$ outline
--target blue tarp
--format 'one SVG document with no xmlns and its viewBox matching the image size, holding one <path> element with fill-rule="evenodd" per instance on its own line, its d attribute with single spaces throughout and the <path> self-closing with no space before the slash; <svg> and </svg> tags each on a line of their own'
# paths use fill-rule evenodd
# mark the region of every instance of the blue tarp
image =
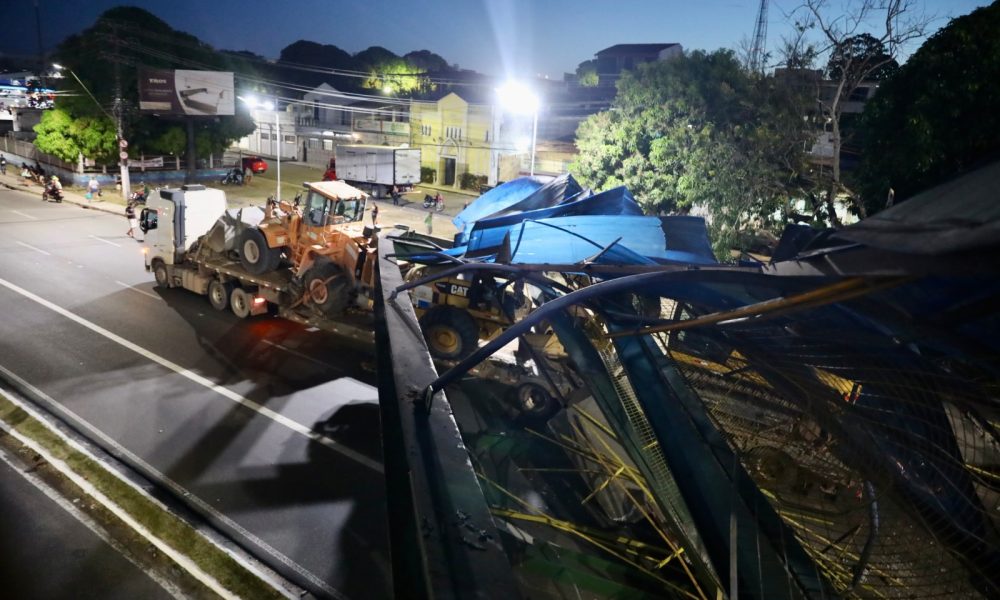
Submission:
<svg viewBox="0 0 1000 600">
<path fill-rule="evenodd" d="M 650 264 L 656 262 L 680 262 L 694 264 L 715 264 L 715 259 L 692 251 L 690 245 L 682 245 L 681 249 L 672 249 L 663 223 L 676 217 L 655 217 L 624 215 L 586 215 L 584 216 L 558 217 L 536 221 L 525 221 L 522 226 L 511 229 L 510 241 L 513 263 L 532 264 L 572 264 L 584 261 L 618 240 L 613 250 L 602 257 L 601 262 L 619 264 Z M 476 253 L 478 247 L 471 245 L 466 250 L 467 254 Z"/>
<path fill-rule="evenodd" d="M 487 218 L 477 221 L 466 237 L 469 246 L 475 249 L 469 256 L 495 253 L 502 244 L 505 234 L 512 229 L 518 227 L 521 222 L 530 220 L 534 221 L 561 216 L 604 215 L 643 215 L 642 210 L 625 187 L 619 187 L 604 192 L 568 202 L 534 210 L 507 214 L 507 211 L 501 216 Z"/>
<path fill-rule="evenodd" d="M 452 219 L 452 223 L 458 228 L 460 233 L 456 235 L 456 244 L 464 242 L 463 233 L 467 225 L 505 209 L 523 200 L 532 194 L 548 182 L 551 178 L 545 177 L 522 177 L 500 185 L 479 197 Z"/>
</svg>

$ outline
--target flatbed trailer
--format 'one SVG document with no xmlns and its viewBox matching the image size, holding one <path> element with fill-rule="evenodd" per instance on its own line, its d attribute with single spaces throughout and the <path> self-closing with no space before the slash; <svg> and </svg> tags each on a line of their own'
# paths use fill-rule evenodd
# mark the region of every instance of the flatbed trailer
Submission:
<svg viewBox="0 0 1000 600">
<path fill-rule="evenodd" d="M 233 252 L 213 250 L 208 240 L 219 217 L 225 210 L 225 199 L 221 191 L 204 189 L 200 186 L 187 186 L 150 199 L 142 213 L 142 225 L 146 233 L 146 269 L 153 272 L 158 286 L 167 288 L 178 287 L 206 297 L 213 308 L 220 311 L 228 309 L 239 318 L 266 315 L 282 318 L 369 345 L 374 345 L 373 317 L 371 309 L 351 307 L 335 318 L 317 313 L 314 307 L 303 301 L 303 290 L 296 289 L 292 269 L 284 268 L 262 274 L 250 273 Z"/>
</svg>

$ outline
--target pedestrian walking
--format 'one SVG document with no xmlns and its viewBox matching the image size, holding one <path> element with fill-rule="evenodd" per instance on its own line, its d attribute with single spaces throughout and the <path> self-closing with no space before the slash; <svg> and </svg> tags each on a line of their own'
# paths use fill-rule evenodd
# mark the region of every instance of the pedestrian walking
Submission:
<svg viewBox="0 0 1000 600">
<path fill-rule="evenodd" d="M 248 166 L 243 169 L 243 184 L 246 185 L 250 184 L 253 178 L 253 170 Z"/>
<path fill-rule="evenodd" d="M 126 207 L 125 212 L 125 216 L 129 224 L 129 228 L 127 232 L 127 236 L 134 239 L 134 231 L 137 226 L 136 211 L 135 213 L 134 202 L 129 202 Z"/>
<path fill-rule="evenodd" d="M 372 216 L 372 220 L 373 226 L 377 226 L 377 222 L 379 213 L 379 209 L 377 205 L 378 204 L 373 203 Z"/>
<path fill-rule="evenodd" d="M 0 155 L 0 174 L 6 175 L 7 163 L 5 156 Z"/>
<path fill-rule="evenodd" d="M 433 233 L 433 210 L 428 210 L 428 213 L 424 221 L 424 222 L 427 227 L 427 234 L 430 235 Z"/>
<path fill-rule="evenodd" d="M 102 195 L 102 192 L 99 183 L 94 175 L 91 175 L 87 185 L 87 194 L 86 196 L 89 201 L 93 201 L 94 197 L 98 197 Z"/>
<path fill-rule="evenodd" d="M 400 200 L 400 195 L 398 186 L 393 185 L 391 192 L 392 201 L 394 206 L 399 206 Z"/>
</svg>

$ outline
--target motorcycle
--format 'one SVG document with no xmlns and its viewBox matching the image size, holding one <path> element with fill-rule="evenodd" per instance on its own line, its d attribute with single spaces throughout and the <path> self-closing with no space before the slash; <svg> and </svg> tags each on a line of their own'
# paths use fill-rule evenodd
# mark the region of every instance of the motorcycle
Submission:
<svg viewBox="0 0 1000 600">
<path fill-rule="evenodd" d="M 234 168 L 226 173 L 225 177 L 221 178 L 221 184 L 224 185 L 232 184 L 237 185 L 243 185 L 244 182 L 243 171 L 237 168 Z"/>
<path fill-rule="evenodd" d="M 443 200 L 438 202 L 437 198 L 426 193 L 423 202 L 423 208 L 433 208 L 437 212 L 442 212 L 445 207 Z"/>
<path fill-rule="evenodd" d="M 130 202 L 137 204 L 141 204 L 145 205 L 146 201 L 146 195 L 142 190 L 132 192 L 129 197 Z"/>
<path fill-rule="evenodd" d="M 61 204 L 64 197 L 62 191 L 51 183 L 48 183 L 43 190 L 42 195 L 42 200 L 47 202 L 50 198 Z"/>
</svg>

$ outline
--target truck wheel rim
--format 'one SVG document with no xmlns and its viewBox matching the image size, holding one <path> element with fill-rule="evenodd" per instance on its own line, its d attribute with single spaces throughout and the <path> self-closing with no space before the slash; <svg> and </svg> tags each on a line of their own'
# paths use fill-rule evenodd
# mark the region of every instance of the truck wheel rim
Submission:
<svg viewBox="0 0 1000 600">
<path fill-rule="evenodd" d="M 253 240 L 248 240 L 244 245 L 244 255 L 249 263 L 255 264 L 259 261 L 260 253 L 257 245 Z"/>
<path fill-rule="evenodd" d="M 221 304 L 224 298 L 224 289 L 222 289 L 218 286 L 212 286 L 211 291 L 211 297 L 213 302 L 217 304 Z"/>
</svg>

